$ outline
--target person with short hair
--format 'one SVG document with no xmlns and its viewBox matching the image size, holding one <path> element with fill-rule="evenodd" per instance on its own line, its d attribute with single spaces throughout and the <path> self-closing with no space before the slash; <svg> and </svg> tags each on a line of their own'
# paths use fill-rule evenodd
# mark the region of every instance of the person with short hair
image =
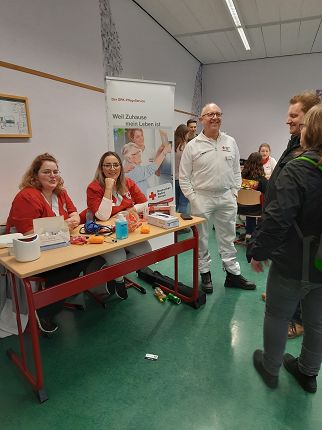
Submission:
<svg viewBox="0 0 322 430">
<path fill-rule="evenodd" d="M 314 260 L 318 248 L 321 235 L 322 203 L 322 173 L 317 166 L 322 166 L 322 104 L 312 107 L 298 123 L 301 131 L 299 159 L 290 160 L 280 173 L 275 183 L 274 194 L 266 204 L 261 225 L 253 242 L 249 247 L 248 252 L 254 272 L 263 272 L 263 261 L 272 260 L 267 280 L 267 293 L 264 323 L 264 350 L 256 350 L 253 355 L 254 366 L 267 386 L 271 388 L 277 388 L 279 371 L 282 364 L 290 372 L 305 391 L 313 393 L 317 390 L 316 378 L 320 369 L 322 358 L 322 272 L 315 267 Z M 300 356 L 296 358 L 289 354 L 284 354 L 287 339 L 288 323 L 301 299 L 302 317 L 305 329 Z M 304 240 L 309 243 L 306 251 Z M 298 227 L 304 239 L 297 231 Z M 308 268 L 307 279 L 305 272 Z"/>
<path fill-rule="evenodd" d="M 291 136 L 289 141 L 287 147 L 278 161 L 273 171 L 269 181 L 265 195 L 264 208 L 266 207 L 275 196 L 276 190 L 276 182 L 280 174 L 289 161 L 292 160 L 300 149 L 300 125 L 303 121 L 305 115 L 311 107 L 321 103 L 319 97 L 314 93 L 309 91 L 305 91 L 291 97 L 289 104 L 286 124 L 289 126 L 289 132 Z M 293 338 L 303 335 L 304 330 L 302 323 L 300 303 L 289 324 L 288 337 Z M 263 300 L 266 300 L 266 293 L 262 293 Z M 254 233 L 256 234 L 256 229 Z"/>
<path fill-rule="evenodd" d="M 199 118 L 204 130 L 196 137 L 187 143 L 182 155 L 179 171 L 179 180 L 182 191 L 189 200 L 192 214 L 210 220 L 215 227 L 218 247 L 226 274 L 225 287 L 252 290 L 256 288 L 255 284 L 245 279 L 240 272 L 240 266 L 236 258 L 236 250 L 234 242 L 236 236 L 237 194 L 241 184 L 240 158 L 238 148 L 234 138 L 220 131 L 222 120 L 222 112 L 219 106 L 214 103 L 208 103 L 203 108 Z M 213 287 L 211 273 L 211 257 L 208 247 L 208 238 L 209 234 L 208 222 L 198 225 L 199 237 L 199 269 L 201 276 L 201 288 L 208 294 L 213 292 Z"/>
<path fill-rule="evenodd" d="M 188 136 L 187 137 L 187 141 L 189 141 L 196 137 L 197 133 L 197 120 L 195 119 L 189 119 L 187 122 L 187 126 L 189 130 Z"/>
</svg>

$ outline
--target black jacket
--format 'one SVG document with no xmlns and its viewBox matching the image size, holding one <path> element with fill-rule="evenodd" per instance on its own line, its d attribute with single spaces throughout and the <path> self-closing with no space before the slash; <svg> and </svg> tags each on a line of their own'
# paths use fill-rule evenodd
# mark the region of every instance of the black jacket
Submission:
<svg viewBox="0 0 322 430">
<path fill-rule="evenodd" d="M 260 261 L 271 259 L 283 276 L 298 280 L 302 279 L 302 265 L 303 253 L 302 241 L 296 232 L 293 222 L 296 220 L 304 236 L 315 236 L 311 246 L 310 277 L 310 282 L 322 283 L 322 273 L 315 269 L 313 259 L 316 252 L 322 231 L 322 172 L 307 161 L 294 159 L 290 161 L 280 170 L 274 183 L 270 188 L 269 200 L 265 197 L 265 206 L 262 221 L 247 250 L 247 257 Z M 304 154 L 317 161 L 319 157 L 316 153 L 308 151 Z"/>
<path fill-rule="evenodd" d="M 300 135 L 296 136 L 292 135 L 285 150 L 278 161 L 273 171 L 269 180 L 265 194 L 264 209 L 269 203 L 274 196 L 276 191 L 275 186 L 277 179 L 285 165 L 294 158 L 294 151 L 300 148 Z"/>
</svg>

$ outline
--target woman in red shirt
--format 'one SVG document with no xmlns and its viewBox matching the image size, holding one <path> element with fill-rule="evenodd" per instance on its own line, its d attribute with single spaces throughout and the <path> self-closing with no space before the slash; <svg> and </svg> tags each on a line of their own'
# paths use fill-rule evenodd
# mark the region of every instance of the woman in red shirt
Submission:
<svg viewBox="0 0 322 430">
<path fill-rule="evenodd" d="M 143 212 L 148 205 L 146 197 L 132 179 L 125 177 L 121 159 L 117 153 L 109 151 L 101 156 L 93 181 L 89 185 L 87 189 L 87 205 L 88 209 L 97 220 L 106 221 L 117 213 L 125 210 L 131 213 L 138 219 L 138 214 Z M 151 247 L 148 241 L 144 242 L 102 255 L 108 265 L 112 265 L 130 258 L 147 253 L 151 252 Z M 107 284 L 106 289 L 109 294 L 116 293 L 120 298 L 125 299 L 128 297 L 122 276 L 113 282 Z"/>
<path fill-rule="evenodd" d="M 33 219 L 46 217 L 59 216 L 63 215 L 71 231 L 80 224 L 80 218 L 74 205 L 63 186 L 64 182 L 60 175 L 57 161 L 52 155 L 45 153 L 36 157 L 24 175 L 20 186 L 20 190 L 13 200 L 6 227 L 7 233 L 18 232 L 25 234 L 33 233 Z M 89 260 L 79 262 L 68 265 L 68 270 L 64 267 L 46 272 L 38 275 L 45 278 L 45 288 L 76 278 L 86 269 Z M 39 327 L 43 333 L 54 333 L 58 328 L 57 324 L 53 321 L 53 317 L 62 309 L 63 301 L 45 307 L 38 310 L 36 314 Z"/>
</svg>

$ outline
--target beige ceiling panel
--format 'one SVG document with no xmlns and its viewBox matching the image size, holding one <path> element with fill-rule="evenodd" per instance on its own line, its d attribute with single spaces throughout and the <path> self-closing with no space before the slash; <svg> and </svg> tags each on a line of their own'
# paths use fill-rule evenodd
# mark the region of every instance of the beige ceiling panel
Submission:
<svg viewBox="0 0 322 430">
<path fill-rule="evenodd" d="M 272 22 L 278 22 L 280 19 L 280 14 L 279 10 L 280 0 L 256 0 L 256 5 L 259 17 L 258 24 L 262 24 Z M 293 1 L 294 0 L 283 0 L 281 1 L 285 1 L 289 3 Z"/>
<path fill-rule="evenodd" d="M 215 45 L 209 38 L 208 35 L 200 35 L 198 36 L 181 37 L 177 39 L 193 54 L 198 53 L 196 56 L 203 64 L 207 64 L 215 62 L 221 62 L 225 59 L 222 54 Z"/>
<path fill-rule="evenodd" d="M 280 9 L 280 16 L 281 20 L 300 19 L 300 18 L 313 17 L 322 14 L 322 0 L 291 0 L 291 2 L 288 0 L 280 0 L 279 3 L 281 4 Z"/>
<path fill-rule="evenodd" d="M 168 31 L 172 34 L 177 34 L 194 31 L 201 31 L 201 27 L 197 20 L 195 19 L 190 10 L 186 8 L 184 0 L 177 0 L 173 1 L 169 0 L 140 0 L 136 2 L 153 17 L 160 24 Z"/>
<path fill-rule="evenodd" d="M 250 51 L 246 51 L 241 40 L 237 31 L 238 30 L 233 30 L 235 31 L 228 31 L 225 33 L 227 38 L 230 42 L 230 43 L 233 47 L 235 52 L 235 57 L 234 59 L 230 59 L 230 61 L 238 61 L 244 59 L 246 54 L 246 58 L 252 58 L 252 55 Z"/>
<path fill-rule="evenodd" d="M 280 36 L 280 25 L 273 25 L 271 26 L 263 26 L 262 28 L 264 43 L 266 51 L 266 53 L 268 57 L 277 56 L 281 55 Z"/>
<path fill-rule="evenodd" d="M 218 49 L 221 53 L 225 61 L 234 61 L 239 58 L 238 57 L 237 51 L 235 49 L 231 41 L 227 35 L 228 32 L 219 32 L 217 33 L 209 34 L 209 37 L 213 44 L 218 47 Z"/>
<path fill-rule="evenodd" d="M 312 50 L 312 52 L 322 52 L 322 24 L 321 24 L 317 33 L 314 44 Z"/>
<path fill-rule="evenodd" d="M 224 0 L 183 0 L 185 6 L 190 12 L 192 16 L 199 24 L 202 29 L 198 31 L 209 31 L 221 29 L 228 28 L 233 26 L 233 22 L 231 17 L 227 8 Z M 172 1 L 176 3 L 176 0 Z M 192 32 L 189 29 L 188 32 Z"/>
<path fill-rule="evenodd" d="M 235 6 L 238 7 L 238 11 L 240 12 L 241 18 L 245 26 L 250 25 L 257 25 L 259 21 L 259 15 L 256 0 L 235 0 Z"/>
<path fill-rule="evenodd" d="M 266 56 L 265 45 L 264 46 L 263 36 L 261 28 L 257 27 L 255 28 L 250 28 L 246 30 L 246 35 L 250 45 L 251 49 L 251 53 L 252 57 L 257 58 L 262 58 Z"/>
<path fill-rule="evenodd" d="M 296 54 L 298 51 L 298 45 L 300 25 L 300 24 L 299 20 L 298 22 L 283 24 L 281 26 L 281 55 L 287 55 Z"/>
<path fill-rule="evenodd" d="M 301 22 L 298 43 L 298 48 L 297 52 L 300 53 L 310 53 L 316 36 L 319 29 L 320 23 L 321 25 L 321 20 L 319 19 L 315 19 L 317 20 L 303 21 Z"/>
<path fill-rule="evenodd" d="M 136 2 L 145 10 L 197 58 L 204 64 L 232 61 L 306 53 L 311 52 L 322 52 L 322 0 L 234 0 L 242 22 L 246 26 L 245 31 L 251 47 L 251 51 L 245 51 L 244 47 L 234 26 L 233 21 L 223 0 L 137 0 Z"/>
</svg>

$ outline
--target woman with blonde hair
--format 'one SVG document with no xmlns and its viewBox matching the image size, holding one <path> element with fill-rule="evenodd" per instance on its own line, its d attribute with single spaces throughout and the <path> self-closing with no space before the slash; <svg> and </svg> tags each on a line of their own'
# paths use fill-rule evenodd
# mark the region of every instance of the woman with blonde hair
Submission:
<svg viewBox="0 0 322 430">
<path fill-rule="evenodd" d="M 132 179 L 125 177 L 122 163 L 120 157 L 116 152 L 108 151 L 101 156 L 95 174 L 94 178 L 87 188 L 87 202 L 88 210 L 93 214 L 96 219 L 103 221 L 107 221 L 113 216 L 122 211 L 128 211 L 139 220 L 138 214 L 142 213 L 148 204 L 145 196 L 137 185 Z M 108 265 L 112 265 L 133 257 L 147 253 L 152 249 L 148 241 L 146 241 L 131 246 L 127 246 L 121 249 L 102 255 Z M 111 282 L 106 285 L 106 292 L 109 294 L 115 294 L 124 301 L 128 296 L 125 286 L 123 277 L 119 277 L 115 281 Z"/>
<path fill-rule="evenodd" d="M 6 227 L 7 233 L 14 232 L 19 232 L 25 234 L 33 233 L 33 220 L 37 218 L 59 216 L 63 216 L 70 230 L 72 230 L 79 225 L 80 219 L 77 210 L 64 187 L 64 182 L 60 174 L 56 158 L 47 153 L 43 153 L 35 158 L 25 173 L 19 186 L 20 190 L 13 200 Z M 85 260 L 80 262 L 71 264 L 65 267 L 49 271 L 38 275 L 45 278 L 45 288 L 64 282 L 68 281 L 79 276 L 79 274 L 85 270 L 90 260 Z M 57 324 L 53 321 L 53 317 L 62 309 L 63 301 L 38 309 L 36 315 L 40 330 L 44 333 L 49 334 L 55 332 L 58 328 Z"/>
</svg>

